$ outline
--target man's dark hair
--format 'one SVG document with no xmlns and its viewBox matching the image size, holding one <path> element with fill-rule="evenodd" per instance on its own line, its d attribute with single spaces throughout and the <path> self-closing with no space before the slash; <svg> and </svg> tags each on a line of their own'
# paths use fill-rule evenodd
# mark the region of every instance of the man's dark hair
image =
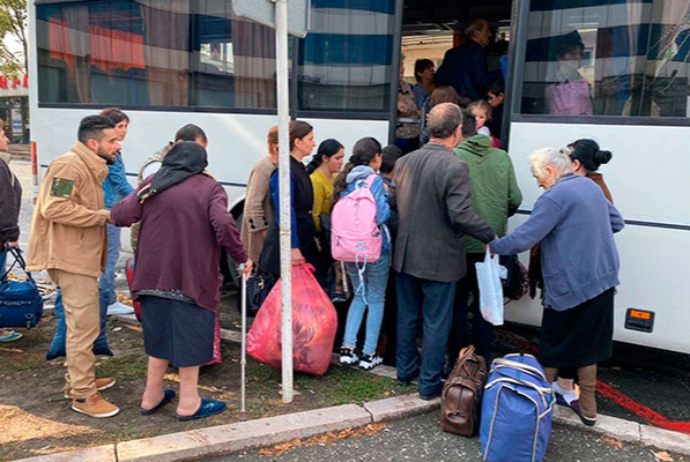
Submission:
<svg viewBox="0 0 690 462">
<path fill-rule="evenodd" d="M 477 126 L 476 119 L 468 109 L 463 112 L 463 118 L 462 129 L 461 131 L 464 138 L 469 138 L 477 135 Z"/>
<path fill-rule="evenodd" d="M 205 133 L 199 126 L 192 124 L 187 124 L 178 130 L 175 135 L 175 141 L 189 141 L 194 142 L 200 138 L 204 143 L 208 143 L 207 137 Z"/>
<path fill-rule="evenodd" d="M 428 69 L 434 67 L 434 62 L 429 59 L 418 59 L 415 61 L 414 72 L 416 81 L 420 82 L 420 75 Z"/>
<path fill-rule="evenodd" d="M 122 111 L 118 108 L 108 108 L 101 111 L 100 115 L 108 118 L 116 125 L 123 121 L 130 122 L 129 117 Z"/>
<path fill-rule="evenodd" d="M 94 139 L 99 142 L 103 137 L 103 130 L 108 129 L 114 129 L 115 125 L 109 118 L 99 115 L 91 115 L 93 116 L 88 116 L 82 119 L 78 131 L 78 140 L 85 145 L 90 139 Z"/>
<path fill-rule="evenodd" d="M 380 173 L 384 174 L 388 174 L 393 172 L 395 163 L 403 154 L 401 149 L 395 145 L 389 145 L 382 149 L 382 163 L 380 167 Z"/>
<path fill-rule="evenodd" d="M 505 94 L 505 86 L 502 80 L 501 79 L 497 79 L 489 85 L 487 92 L 491 92 L 493 95 L 498 96 L 502 93 Z"/>
</svg>

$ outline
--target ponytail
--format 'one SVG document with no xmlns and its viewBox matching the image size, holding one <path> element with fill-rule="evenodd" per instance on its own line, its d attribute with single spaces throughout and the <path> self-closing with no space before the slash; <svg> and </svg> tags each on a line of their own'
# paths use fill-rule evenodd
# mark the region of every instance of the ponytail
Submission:
<svg viewBox="0 0 690 462">
<path fill-rule="evenodd" d="M 327 139 L 320 144 L 316 153 L 306 168 L 308 174 L 313 173 L 323 162 L 323 156 L 330 158 L 337 154 L 340 150 L 344 148 L 341 143 L 334 139 Z"/>
</svg>

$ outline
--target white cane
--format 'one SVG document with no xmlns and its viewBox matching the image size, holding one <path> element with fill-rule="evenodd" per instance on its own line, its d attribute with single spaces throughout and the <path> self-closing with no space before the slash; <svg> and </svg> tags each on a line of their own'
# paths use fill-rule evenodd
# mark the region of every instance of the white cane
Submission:
<svg viewBox="0 0 690 462">
<path fill-rule="evenodd" d="M 241 406 L 239 418 L 242 422 L 247 419 L 246 410 L 246 392 L 245 388 L 246 376 L 246 321 L 247 299 L 247 295 L 246 291 L 247 287 L 247 277 L 246 273 L 242 273 L 242 284 L 241 291 L 242 289 L 241 312 L 241 363 L 240 361 L 241 368 Z M 240 265 L 240 270 L 245 270 L 245 265 L 244 263 Z"/>
</svg>

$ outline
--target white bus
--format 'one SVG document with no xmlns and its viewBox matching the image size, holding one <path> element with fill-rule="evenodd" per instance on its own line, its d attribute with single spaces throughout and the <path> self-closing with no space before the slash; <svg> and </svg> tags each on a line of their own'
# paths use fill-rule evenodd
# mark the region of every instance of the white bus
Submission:
<svg viewBox="0 0 690 462">
<path fill-rule="evenodd" d="M 524 221 L 539 194 L 525 157 L 536 147 L 562 146 L 580 138 L 593 138 L 615 155 L 605 172 L 607 182 L 628 225 L 617 238 L 622 264 L 621 284 L 616 302 L 616 340 L 690 354 L 690 273 L 686 259 L 690 255 L 690 1 L 679 0 L 312 0 L 310 34 L 304 39 L 290 39 L 292 116 L 313 123 L 317 140 L 337 138 L 349 149 L 359 137 L 374 136 L 385 144 L 394 138 L 398 80 L 401 50 L 410 57 L 430 56 L 437 64 L 471 18 L 486 17 L 495 34 L 510 42 L 503 130 L 525 199 L 512 228 Z M 122 152 L 133 181 L 140 164 L 172 138 L 177 128 L 189 122 L 202 126 L 209 136 L 210 169 L 227 189 L 234 215 L 241 213 L 246 182 L 253 164 L 265 154 L 267 129 L 277 123 L 275 95 L 275 50 L 273 30 L 233 16 L 228 0 L 32 0 L 30 10 L 32 135 L 37 147 L 39 177 L 53 158 L 66 151 L 75 140 L 79 119 L 110 105 L 120 107 L 131 116 L 130 133 Z M 591 92 L 591 105 L 574 115 L 554 107 L 548 96 L 559 82 L 558 44 L 574 37 L 581 45 L 582 59 L 573 66 Z M 514 322 L 539 325 L 542 311 L 537 301 L 524 300 L 507 305 L 507 317 Z"/>
</svg>

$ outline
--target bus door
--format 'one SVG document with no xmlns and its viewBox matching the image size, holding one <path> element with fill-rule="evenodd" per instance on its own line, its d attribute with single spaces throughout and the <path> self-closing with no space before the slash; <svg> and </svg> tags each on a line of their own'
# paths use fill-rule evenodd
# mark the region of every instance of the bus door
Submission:
<svg viewBox="0 0 690 462">
<path fill-rule="evenodd" d="M 489 2 L 479 0 L 463 0 L 451 2 L 420 0 L 403 0 L 400 69 L 396 111 L 397 116 L 391 138 L 405 151 L 424 143 L 428 138 L 424 119 L 432 104 L 431 96 L 437 86 L 427 81 L 429 72 L 435 72 L 442 64 L 446 52 L 454 47 L 460 46 L 468 40 L 464 31 L 474 20 L 485 19 L 489 24 L 491 35 L 489 44 L 484 48 L 487 56 L 488 71 L 498 80 L 504 82 L 504 88 L 510 88 L 511 75 L 508 69 L 508 56 L 513 28 L 513 0 L 501 0 Z M 495 131 L 507 140 L 509 127 L 509 110 L 501 108 L 495 111 L 501 120 L 493 120 L 491 125 L 497 127 Z M 473 101 L 465 95 L 459 95 L 462 107 Z M 447 89 L 443 89 L 435 99 L 445 100 Z M 482 99 L 488 99 L 488 86 L 482 89 Z"/>
</svg>

